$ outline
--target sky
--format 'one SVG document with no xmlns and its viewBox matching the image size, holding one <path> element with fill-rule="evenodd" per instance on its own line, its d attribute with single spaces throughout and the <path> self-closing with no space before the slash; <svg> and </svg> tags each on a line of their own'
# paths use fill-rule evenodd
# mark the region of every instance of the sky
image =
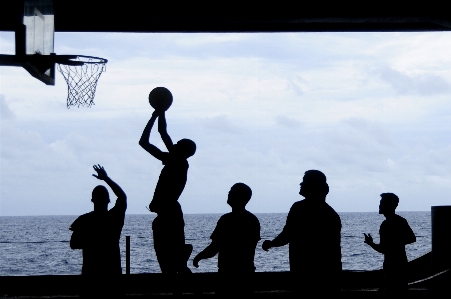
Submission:
<svg viewBox="0 0 451 299">
<path fill-rule="evenodd" d="M 228 192 L 233 183 L 242 182 L 252 187 L 253 195 L 247 207 L 253 213 L 286 213 L 294 202 L 303 199 L 298 193 L 304 172 L 316 168 L 326 174 L 330 190 L 327 201 L 337 212 L 377 212 L 381 192 L 393 192 L 400 197 L 400 211 L 429 211 L 431 206 L 451 204 L 451 32 L 427 32 L 423 33 L 251 33 L 193 34 L 55 33 L 55 50 L 56 54 L 77 54 L 108 58 L 106 70 L 99 79 L 93 107 L 66 108 L 67 86 L 61 74 L 57 73 L 55 86 L 47 86 L 18 67 L 0 67 L 1 156 L 0 167 L 0 216 L 42 215 L 79 215 L 92 210 L 91 191 L 97 185 L 103 183 L 92 176 L 94 163 L 104 166 L 108 174 L 128 194 L 128 214 L 145 214 L 163 165 L 137 145 L 142 131 L 153 111 L 148 102 L 148 94 L 154 87 L 165 86 L 172 92 L 175 101 L 167 112 L 168 132 L 174 141 L 188 137 L 197 143 L 197 153 L 189 159 L 188 182 L 179 200 L 185 213 L 226 213 L 231 211 L 226 202 Z M 14 54 L 14 33 L 0 32 L 0 50 L 1 54 Z M 149 141 L 164 150 L 164 146 L 155 127 Z"/>
</svg>

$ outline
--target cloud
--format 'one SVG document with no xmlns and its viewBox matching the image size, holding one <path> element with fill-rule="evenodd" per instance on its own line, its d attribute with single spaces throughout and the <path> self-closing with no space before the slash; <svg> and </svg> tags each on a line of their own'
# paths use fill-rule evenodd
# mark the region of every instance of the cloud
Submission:
<svg viewBox="0 0 451 299">
<path fill-rule="evenodd" d="M 291 129 L 296 129 L 300 127 L 302 123 L 299 121 L 295 119 L 287 117 L 281 115 L 277 115 L 275 119 L 277 124 Z"/>
<path fill-rule="evenodd" d="M 388 83 L 399 95 L 416 95 L 427 96 L 445 94 L 449 93 L 451 90 L 451 84 L 443 78 L 434 74 L 415 74 L 409 75 L 389 67 L 384 67 L 375 71 L 379 78 Z"/>
<path fill-rule="evenodd" d="M 369 121 L 364 119 L 354 118 L 350 118 L 342 121 L 344 123 L 348 125 L 357 131 L 364 132 L 370 138 L 374 140 L 379 144 L 383 146 L 392 147 L 395 145 L 394 141 L 388 130 L 383 126 L 381 122 L 377 121 Z"/>
<path fill-rule="evenodd" d="M 219 115 L 213 117 L 204 119 L 203 121 L 204 127 L 211 130 L 215 130 L 223 133 L 232 134 L 240 134 L 241 130 L 238 126 L 229 121 L 227 115 Z"/>
<path fill-rule="evenodd" d="M 130 197 L 128 213 L 145 213 L 163 165 L 137 145 L 139 138 L 153 110 L 149 107 L 147 96 L 154 86 L 167 86 L 174 95 L 174 103 L 167 112 L 168 130 L 172 139 L 191 138 L 199 146 L 195 156 L 191 157 L 188 182 L 180 200 L 185 213 L 227 212 L 226 195 L 232 184 L 241 181 L 249 184 L 255 193 L 249 207 L 254 212 L 286 212 L 294 201 L 299 200 L 299 183 L 305 170 L 319 169 L 325 172 L 332 189 L 327 199 L 338 211 L 367 211 L 376 209 L 380 192 L 393 191 L 408 199 L 405 209 L 428 210 L 430 205 L 446 202 L 451 189 L 450 143 L 449 138 L 451 105 L 446 94 L 451 77 L 451 59 L 445 46 L 451 43 L 450 33 L 394 34 L 344 33 L 230 34 L 138 34 L 57 33 L 56 53 L 61 54 L 85 54 L 108 58 L 107 72 L 100 78 L 93 108 L 65 109 L 67 86 L 59 74 L 56 86 L 45 86 L 20 68 L 2 68 L 2 106 L 2 119 L 14 116 L 14 121 L 2 121 L 1 182 L 2 213 L 9 215 L 44 214 L 79 214 L 92 210 L 89 191 L 100 182 L 91 176 L 93 164 L 100 163 Z M 161 149 L 165 148 L 155 127 L 149 140 Z M 379 71 L 368 76 L 368 68 Z M 388 65 L 384 72 L 380 65 Z"/>
<path fill-rule="evenodd" d="M 1 94 L 0 95 L 0 120 L 4 120 L 13 119 L 16 117 L 14 113 L 9 107 L 5 99 L 5 96 Z"/>
</svg>

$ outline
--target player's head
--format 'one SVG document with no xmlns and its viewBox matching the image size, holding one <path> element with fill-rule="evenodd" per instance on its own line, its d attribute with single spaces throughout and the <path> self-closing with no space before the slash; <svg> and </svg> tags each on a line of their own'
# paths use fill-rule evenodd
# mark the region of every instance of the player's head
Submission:
<svg viewBox="0 0 451 299">
<path fill-rule="evenodd" d="M 228 194 L 228 198 L 227 203 L 233 208 L 244 208 L 249 201 L 252 195 L 252 191 L 250 187 L 243 183 L 235 183 L 231 188 Z"/>
<path fill-rule="evenodd" d="M 196 145 L 192 140 L 188 139 L 180 139 L 175 145 L 176 153 L 184 158 L 188 158 L 194 155 L 196 151 Z"/>
<path fill-rule="evenodd" d="M 327 183 L 326 177 L 321 171 L 315 170 L 309 170 L 305 172 L 302 183 L 300 183 L 300 189 L 299 194 L 307 198 L 315 197 L 316 198 L 325 198 L 329 191 L 329 187 Z"/>
<path fill-rule="evenodd" d="M 393 193 L 382 193 L 379 207 L 379 214 L 381 214 L 394 213 L 394 212 L 397 207 L 399 203 L 399 199 L 398 196 Z"/>
<path fill-rule="evenodd" d="M 110 201 L 109 197 L 109 193 L 106 187 L 102 186 L 103 185 L 99 185 L 95 187 L 92 192 L 92 197 L 91 201 L 95 204 L 93 205 L 108 205 L 108 204 Z"/>
</svg>

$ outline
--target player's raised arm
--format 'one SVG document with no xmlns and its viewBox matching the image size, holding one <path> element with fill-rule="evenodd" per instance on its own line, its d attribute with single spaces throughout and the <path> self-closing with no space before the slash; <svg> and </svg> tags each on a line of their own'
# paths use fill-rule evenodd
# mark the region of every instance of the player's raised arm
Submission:
<svg viewBox="0 0 451 299">
<path fill-rule="evenodd" d="M 168 150 L 169 151 L 172 149 L 173 145 L 173 143 L 168 133 L 167 132 L 167 123 L 165 117 L 165 112 L 163 111 L 161 111 L 159 115 L 158 122 L 158 130 L 162 139 Z"/>
<path fill-rule="evenodd" d="M 158 116 L 158 112 L 155 110 L 143 131 L 142 135 L 139 141 L 139 145 L 153 156 L 159 160 L 163 160 L 164 156 L 164 153 L 159 149 L 155 146 L 150 143 L 149 140 L 151 130 L 154 124 L 156 119 Z"/>
<path fill-rule="evenodd" d="M 112 190 L 117 197 L 117 200 L 116 205 L 124 206 L 122 207 L 126 208 L 127 204 L 126 199 L 127 201 L 127 198 L 125 193 L 120 186 L 111 179 L 107 174 L 103 167 L 99 165 L 94 165 L 93 167 L 94 169 L 97 173 L 97 175 L 93 174 L 93 176 L 100 180 L 101 180 L 105 181 Z"/>
</svg>

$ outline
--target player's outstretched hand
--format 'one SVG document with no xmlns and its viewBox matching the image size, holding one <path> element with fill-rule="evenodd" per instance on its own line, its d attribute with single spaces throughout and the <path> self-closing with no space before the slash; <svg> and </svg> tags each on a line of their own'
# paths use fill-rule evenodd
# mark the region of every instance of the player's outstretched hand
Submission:
<svg viewBox="0 0 451 299">
<path fill-rule="evenodd" d="M 104 180 L 108 178 L 108 176 L 104 168 L 98 164 L 93 166 L 94 170 L 97 172 L 97 175 L 93 174 L 93 176 L 100 180 Z"/>
<path fill-rule="evenodd" d="M 268 251 L 272 246 L 271 241 L 269 240 L 265 240 L 262 244 L 262 248 L 264 251 Z"/>
<path fill-rule="evenodd" d="M 371 234 L 368 234 L 368 235 L 364 233 L 365 239 L 364 243 L 365 243 L 369 245 L 373 244 L 373 240 Z"/>
<path fill-rule="evenodd" d="M 196 269 L 197 268 L 199 267 L 199 264 L 198 264 L 200 260 L 197 255 L 193 260 L 193 265 Z"/>
</svg>

